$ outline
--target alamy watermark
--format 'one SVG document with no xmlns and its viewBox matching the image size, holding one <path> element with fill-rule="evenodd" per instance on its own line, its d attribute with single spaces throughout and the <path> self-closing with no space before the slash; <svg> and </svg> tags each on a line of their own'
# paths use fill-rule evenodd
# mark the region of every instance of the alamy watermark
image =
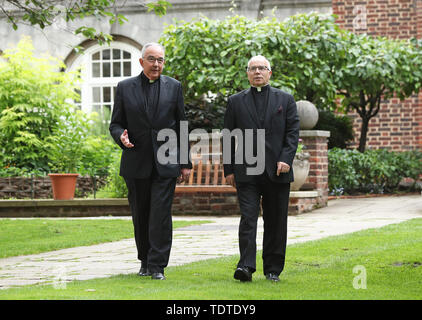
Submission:
<svg viewBox="0 0 422 320">
<path fill-rule="evenodd" d="M 367 10 L 366 5 L 355 5 L 353 9 L 353 15 L 354 13 L 355 17 L 353 20 L 353 26 L 354 30 L 366 30 L 367 28 Z"/>
<path fill-rule="evenodd" d="M 265 129 L 235 129 L 233 130 L 223 129 L 218 135 L 216 130 L 213 130 L 213 134 L 211 139 L 205 130 L 201 129 L 195 129 L 190 133 L 200 138 L 191 148 L 191 153 L 196 154 L 195 158 L 199 158 L 204 162 L 210 160 L 215 163 L 220 161 L 219 151 L 221 150 L 221 135 L 223 142 L 223 164 L 232 164 L 234 159 L 234 164 L 247 164 L 246 175 L 258 175 L 263 173 L 265 169 Z M 163 165 L 170 164 L 187 164 L 191 156 L 189 153 L 189 144 L 188 121 L 180 121 L 179 135 L 175 130 L 169 129 L 163 129 L 158 132 L 157 140 L 164 143 L 160 145 L 157 151 L 157 159 L 159 163 Z M 210 141 L 211 140 L 211 151 L 210 153 Z"/>
<path fill-rule="evenodd" d="M 364 266 L 360 265 L 356 265 L 353 269 L 353 273 L 358 275 L 354 277 L 353 282 L 353 288 L 357 290 L 362 289 L 367 289 L 367 274 L 366 269 Z"/>
<path fill-rule="evenodd" d="M 68 276 L 67 275 L 67 270 L 65 266 L 59 266 L 55 268 L 54 269 L 53 276 L 54 274 L 53 282 L 52 284 L 54 289 L 66 289 L 67 287 Z"/>
</svg>

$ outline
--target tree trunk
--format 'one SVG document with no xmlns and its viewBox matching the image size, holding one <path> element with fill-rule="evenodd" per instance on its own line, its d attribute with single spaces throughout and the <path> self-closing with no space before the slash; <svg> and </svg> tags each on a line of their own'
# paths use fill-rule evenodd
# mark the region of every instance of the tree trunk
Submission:
<svg viewBox="0 0 422 320">
<path fill-rule="evenodd" d="M 366 147 L 367 135 L 368 131 L 369 123 L 370 118 L 362 117 L 362 125 L 360 135 L 358 151 L 362 153 L 365 151 Z"/>
<path fill-rule="evenodd" d="M 258 10 L 257 19 L 258 20 L 262 20 L 264 18 L 263 11 L 264 6 L 263 5 L 263 0 L 259 0 Z"/>
</svg>

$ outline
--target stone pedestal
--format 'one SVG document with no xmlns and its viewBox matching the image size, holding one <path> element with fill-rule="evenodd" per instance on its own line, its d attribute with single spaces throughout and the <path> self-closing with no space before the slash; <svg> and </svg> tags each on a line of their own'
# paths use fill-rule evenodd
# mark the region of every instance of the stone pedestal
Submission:
<svg viewBox="0 0 422 320">
<path fill-rule="evenodd" d="M 309 163 L 310 161 L 310 169 L 308 177 L 301 189 L 302 190 L 313 190 L 318 191 L 318 195 L 316 203 L 318 207 L 326 206 L 328 199 L 328 138 L 330 135 L 330 131 L 312 130 L 300 130 L 300 136 L 306 148 L 306 152 L 310 153 Z"/>
</svg>

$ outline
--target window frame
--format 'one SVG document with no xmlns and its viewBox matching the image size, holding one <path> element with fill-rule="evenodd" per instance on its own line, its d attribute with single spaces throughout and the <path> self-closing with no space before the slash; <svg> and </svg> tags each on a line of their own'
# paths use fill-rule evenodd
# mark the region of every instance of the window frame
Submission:
<svg viewBox="0 0 422 320">
<path fill-rule="evenodd" d="M 142 70 L 139 60 L 141 56 L 141 51 L 137 48 L 124 42 L 114 41 L 108 45 L 101 46 L 97 44 L 85 49 L 84 53 L 78 56 L 73 62 L 68 70 L 71 71 L 81 68 L 81 85 L 80 89 L 81 97 L 80 107 L 82 111 L 89 113 L 93 111 L 94 102 L 93 91 L 93 87 L 113 87 L 117 86 L 117 83 L 125 79 L 139 75 Z M 92 77 L 92 71 L 93 62 L 92 57 L 95 53 L 109 48 L 112 56 L 112 50 L 117 49 L 129 52 L 131 55 L 131 76 L 109 77 Z M 111 93 L 112 96 L 111 101 L 111 113 L 113 109 L 113 93 Z M 112 57 L 109 61 L 112 63 Z"/>
</svg>

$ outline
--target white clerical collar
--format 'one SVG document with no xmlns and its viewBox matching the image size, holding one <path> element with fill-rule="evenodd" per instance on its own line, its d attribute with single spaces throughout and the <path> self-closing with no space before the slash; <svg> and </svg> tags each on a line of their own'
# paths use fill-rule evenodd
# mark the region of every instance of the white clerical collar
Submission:
<svg viewBox="0 0 422 320">
<path fill-rule="evenodd" d="M 143 71 L 142 70 L 142 75 L 146 81 L 147 80 L 149 81 L 147 82 L 151 84 L 155 82 L 160 78 L 158 78 L 154 80 L 151 79 L 147 77 Z"/>
<path fill-rule="evenodd" d="M 267 87 L 268 85 L 269 84 L 259 87 L 252 86 L 252 88 L 254 88 L 258 91 L 256 92 L 261 92 L 263 88 Z"/>
</svg>

